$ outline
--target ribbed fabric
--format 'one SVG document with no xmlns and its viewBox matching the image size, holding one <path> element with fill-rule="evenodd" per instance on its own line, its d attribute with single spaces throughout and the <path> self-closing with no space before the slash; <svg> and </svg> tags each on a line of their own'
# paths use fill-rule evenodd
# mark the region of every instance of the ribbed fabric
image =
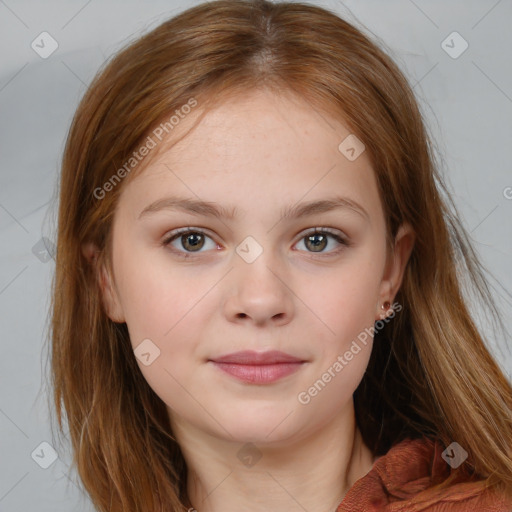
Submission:
<svg viewBox="0 0 512 512">
<path fill-rule="evenodd" d="M 442 459 L 443 445 L 439 442 L 425 438 L 413 440 L 407 438 L 390 449 L 387 454 L 377 459 L 372 468 L 365 476 L 356 481 L 347 493 L 335 512 L 512 512 L 512 502 L 506 502 L 504 497 L 484 488 L 483 482 L 472 480 L 462 472 L 452 485 L 446 489 L 441 490 L 433 488 L 447 479 L 454 470 Z"/>
</svg>

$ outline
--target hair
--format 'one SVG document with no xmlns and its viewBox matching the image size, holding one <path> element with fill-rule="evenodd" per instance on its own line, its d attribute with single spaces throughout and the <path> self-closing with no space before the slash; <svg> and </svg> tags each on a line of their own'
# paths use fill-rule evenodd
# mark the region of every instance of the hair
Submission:
<svg viewBox="0 0 512 512">
<path fill-rule="evenodd" d="M 123 48 L 99 71 L 80 102 L 69 130 L 62 160 L 55 273 L 52 292 L 51 345 L 52 400 L 61 432 L 66 415 L 76 468 L 89 495 L 98 511 L 186 511 L 186 463 L 172 433 L 165 405 L 147 384 L 135 360 L 126 324 L 112 322 L 105 311 L 97 275 L 98 264 L 110 266 L 112 221 L 123 184 L 145 168 L 147 159 L 99 200 L 93 192 L 107 183 L 163 120 L 194 98 L 204 114 L 220 102 L 264 87 L 278 95 L 289 91 L 329 116 L 339 117 L 364 144 L 376 177 L 385 214 L 388 243 L 392 242 L 401 224 L 409 223 L 417 236 L 396 300 L 404 309 L 376 335 L 369 366 L 353 397 L 357 423 L 364 440 L 375 455 L 382 455 L 402 439 L 427 437 L 441 440 L 445 446 L 456 440 L 470 455 L 454 474 L 464 471 L 480 484 L 512 496 L 512 386 L 491 355 L 471 315 L 462 279 L 467 280 L 480 302 L 497 319 L 498 311 L 479 261 L 437 166 L 432 142 L 410 85 L 393 60 L 361 31 L 331 11 L 306 3 L 233 0 L 221 0 L 197 5 L 168 20 Z M 101 250 L 98 259 L 91 263 L 80 248 L 91 241 Z"/>
</svg>

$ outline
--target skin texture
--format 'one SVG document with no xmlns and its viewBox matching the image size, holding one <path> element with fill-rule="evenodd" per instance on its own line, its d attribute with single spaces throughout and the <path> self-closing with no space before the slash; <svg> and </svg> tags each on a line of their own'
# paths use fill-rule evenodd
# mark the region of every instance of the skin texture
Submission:
<svg viewBox="0 0 512 512">
<path fill-rule="evenodd" d="M 161 152 L 142 173 L 124 184 L 113 224 L 113 276 L 103 267 L 102 284 L 106 308 L 112 321 L 127 323 L 133 348 L 148 338 L 161 353 L 149 366 L 137 361 L 145 379 L 167 406 L 174 434 L 181 447 L 189 470 L 188 494 L 198 512 L 276 510 L 322 512 L 334 510 L 352 484 L 370 470 L 374 461 L 355 424 L 352 396 L 364 374 L 372 348 L 372 338 L 308 404 L 299 403 L 298 394 L 308 390 L 350 347 L 359 334 L 383 317 L 382 303 L 393 302 L 415 239 L 407 225 L 398 230 L 394 252 L 386 252 L 384 215 L 373 171 L 366 152 L 350 162 L 337 147 L 351 132 L 339 121 L 325 118 L 302 99 L 255 90 L 243 97 L 233 98 L 210 113 L 177 145 Z M 305 360 L 298 371 L 270 384 L 248 384 L 220 371 L 209 359 L 248 348 L 255 351 L 280 350 Z M 167 209 L 140 214 L 150 203 L 172 195 L 214 202 L 236 212 L 234 219 L 222 219 Z M 368 216 L 347 208 L 290 219 L 281 218 L 282 207 L 332 197 L 345 196 L 362 205 Z M 189 227 L 203 229 L 207 236 L 196 253 L 180 235 L 167 247 L 162 242 L 176 229 Z M 329 236 L 317 253 L 306 235 L 326 226 L 350 242 L 347 247 Z M 249 264 L 235 249 L 250 235 L 264 252 Z M 187 128 L 199 112 L 193 111 L 175 127 L 173 134 Z M 249 466 L 241 454 L 249 454 L 257 462 Z"/>
</svg>

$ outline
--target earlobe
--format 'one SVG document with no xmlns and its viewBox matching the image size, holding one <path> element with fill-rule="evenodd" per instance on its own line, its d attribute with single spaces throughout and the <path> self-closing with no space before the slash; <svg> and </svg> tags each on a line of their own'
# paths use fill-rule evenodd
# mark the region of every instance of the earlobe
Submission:
<svg viewBox="0 0 512 512">
<path fill-rule="evenodd" d="M 95 265 L 98 257 L 100 253 L 100 251 L 94 243 L 90 242 L 82 245 L 82 253 L 84 257 L 85 257 L 89 264 L 94 265 Z"/>
<path fill-rule="evenodd" d="M 106 267 L 105 263 L 101 257 L 101 252 L 94 243 L 87 243 L 82 246 L 82 253 L 89 263 L 93 268 L 104 306 L 107 314 L 112 321 L 119 323 L 125 322 L 124 316 L 117 292 L 113 283 L 110 273 Z"/>
</svg>

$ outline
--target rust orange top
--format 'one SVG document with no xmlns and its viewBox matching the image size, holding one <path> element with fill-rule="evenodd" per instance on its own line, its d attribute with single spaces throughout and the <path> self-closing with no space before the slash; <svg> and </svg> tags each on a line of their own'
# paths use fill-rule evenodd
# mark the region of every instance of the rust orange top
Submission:
<svg viewBox="0 0 512 512">
<path fill-rule="evenodd" d="M 489 490 L 485 490 L 483 482 L 472 480 L 462 473 L 449 488 L 438 490 L 432 488 L 447 479 L 453 470 L 441 456 L 444 449 L 440 442 L 424 438 L 415 440 L 407 439 L 390 448 L 387 454 L 377 459 L 372 468 L 365 476 L 356 481 L 347 493 L 335 512 L 512 512 L 512 502 L 507 500 L 502 496 Z"/>
</svg>

